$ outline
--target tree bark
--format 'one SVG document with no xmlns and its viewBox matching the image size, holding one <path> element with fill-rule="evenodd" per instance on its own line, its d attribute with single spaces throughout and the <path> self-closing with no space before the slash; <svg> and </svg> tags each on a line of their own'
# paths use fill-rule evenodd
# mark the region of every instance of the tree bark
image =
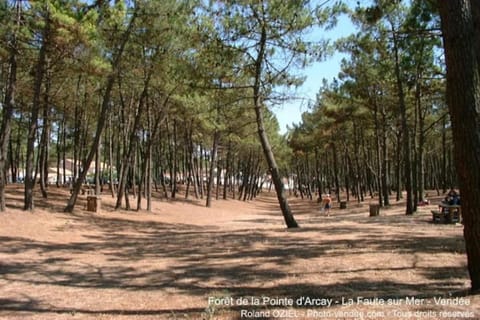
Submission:
<svg viewBox="0 0 480 320">
<path fill-rule="evenodd" d="M 17 75 L 17 40 L 15 32 L 12 36 L 9 48 L 9 66 L 7 82 L 5 93 L 3 111 L 1 115 L 0 140 L 0 211 L 6 211 L 5 189 L 7 182 L 7 167 L 6 165 L 8 157 L 8 150 L 10 141 L 11 129 L 11 122 L 14 110 Z M 16 4 L 16 23 L 18 24 L 20 20 L 20 0 Z"/>
<path fill-rule="evenodd" d="M 135 116 L 133 126 L 130 133 L 129 140 L 128 148 L 124 156 L 122 168 L 120 174 L 120 178 L 115 209 L 119 209 L 121 206 L 123 194 L 125 193 L 128 184 L 127 179 L 129 170 L 135 167 L 132 163 L 135 157 L 137 145 L 139 140 L 137 132 L 140 126 L 140 122 L 142 117 L 147 97 L 148 85 L 149 85 L 150 75 L 149 75 L 144 84 L 144 87 L 140 99 L 138 103 L 138 107 L 135 111 Z M 135 198 L 135 174 L 133 174 L 133 178 L 132 182 L 133 188 L 133 194 Z"/>
<path fill-rule="evenodd" d="M 339 168 L 338 161 L 339 163 L 336 143 L 334 142 L 331 144 L 332 148 L 332 156 L 333 170 L 333 174 L 335 189 L 337 201 L 339 202 L 341 201 L 340 192 L 339 172 Z"/>
<path fill-rule="evenodd" d="M 33 173 L 34 167 L 34 162 L 35 142 L 37 134 L 38 124 L 37 124 L 40 105 L 41 92 L 43 79 L 44 79 L 47 53 L 47 47 L 49 46 L 50 28 L 51 21 L 50 20 L 50 16 L 47 7 L 45 22 L 45 26 L 42 32 L 42 40 L 38 55 L 38 59 L 35 68 L 35 72 L 33 94 L 33 100 L 30 117 L 27 140 L 26 165 L 24 191 L 24 210 L 33 210 L 34 208 L 33 190 L 35 186 L 35 177 Z"/>
<path fill-rule="evenodd" d="M 230 179 L 231 163 L 231 140 L 229 139 L 227 147 L 225 170 L 223 185 L 223 195 L 222 197 L 225 201 L 227 198 L 227 192 L 229 184 Z"/>
<path fill-rule="evenodd" d="M 97 149 L 95 156 L 95 173 L 94 177 L 95 183 L 95 195 L 99 196 L 101 193 L 101 187 L 102 179 L 101 175 L 103 175 L 101 165 L 101 147 L 102 149 L 101 143 L 99 143 Z"/>
<path fill-rule="evenodd" d="M 441 17 L 447 69 L 447 102 L 451 116 L 456 167 L 459 179 L 462 203 L 462 213 L 464 221 L 464 232 L 469 272 L 471 280 L 471 288 L 473 292 L 480 292 L 480 203 L 480 171 L 477 166 L 480 161 L 480 52 L 480 39 L 477 22 L 480 21 L 480 12 L 477 1 L 465 0 L 451 0 L 447 1 L 438 1 Z"/>
<path fill-rule="evenodd" d="M 385 106 L 382 106 L 381 111 L 382 119 L 381 142 L 382 154 L 382 162 L 381 179 L 383 202 L 383 206 L 390 206 L 390 201 L 389 197 L 390 195 L 390 191 L 389 166 L 388 151 L 387 134 L 387 130 L 388 122 L 386 113 Z"/>
<path fill-rule="evenodd" d="M 442 122 L 442 152 L 441 173 L 441 182 L 442 192 L 445 193 L 447 192 L 447 147 L 446 140 L 447 122 L 446 117 L 445 117 Z"/>
<path fill-rule="evenodd" d="M 210 166 L 208 182 L 206 200 L 206 207 L 211 207 L 211 203 L 212 193 L 214 182 L 214 170 L 216 166 L 216 157 L 218 144 L 219 136 L 219 132 L 216 128 L 214 133 L 213 140 L 213 144 L 212 149 Z M 219 183 L 218 179 L 217 181 L 217 185 Z"/>
<path fill-rule="evenodd" d="M 40 183 L 41 192 L 43 198 L 47 198 L 48 178 L 48 164 L 50 144 L 50 113 L 49 108 L 50 102 L 49 100 L 50 96 L 51 79 L 48 71 L 46 72 L 45 89 L 44 95 L 43 118 L 42 120 L 43 124 L 42 131 L 39 148 L 40 148 L 39 161 Z M 48 68 L 48 61 L 47 63 L 47 70 Z"/>
<path fill-rule="evenodd" d="M 116 192 L 114 179 L 113 170 L 114 163 L 113 156 L 113 139 L 112 119 L 111 115 L 109 115 L 108 120 L 110 130 L 111 131 L 107 133 L 108 145 L 108 167 L 109 185 L 110 191 L 112 198 L 114 198 Z"/>
<path fill-rule="evenodd" d="M 378 102 L 373 98 L 374 114 L 375 138 L 375 152 L 376 168 L 375 166 L 376 172 L 376 180 L 378 187 L 378 204 L 383 207 L 383 182 L 382 178 L 383 168 L 382 164 L 383 164 L 381 157 L 381 151 L 382 147 L 381 142 L 381 138 L 382 136 L 380 128 L 379 109 Z"/>
<path fill-rule="evenodd" d="M 405 98 L 405 93 L 403 87 L 403 81 L 401 77 L 400 62 L 398 42 L 396 31 L 392 26 L 392 30 L 394 46 L 395 70 L 396 83 L 398 94 L 401 122 L 401 126 L 403 134 L 403 149 L 404 171 L 404 178 L 406 194 L 406 215 L 412 215 L 414 211 L 413 203 L 412 184 L 412 171 L 410 137 L 407 115 L 407 108 Z"/>
<path fill-rule="evenodd" d="M 281 175 L 278 168 L 274 155 L 272 151 L 268 137 L 265 131 L 263 112 L 263 104 L 260 91 L 261 85 L 262 64 L 265 54 L 265 50 L 267 38 L 266 33 L 265 26 L 263 26 L 259 46 L 258 56 L 255 62 L 255 81 L 253 89 L 253 99 L 254 109 L 256 117 L 257 129 L 258 134 L 266 160 L 268 164 L 276 192 L 278 201 L 286 224 L 288 228 L 296 228 L 298 225 L 292 213 L 286 197 Z"/>
</svg>

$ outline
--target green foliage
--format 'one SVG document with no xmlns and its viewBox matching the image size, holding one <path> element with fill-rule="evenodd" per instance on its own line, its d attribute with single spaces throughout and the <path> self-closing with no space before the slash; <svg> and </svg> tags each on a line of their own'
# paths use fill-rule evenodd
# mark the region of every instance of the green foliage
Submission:
<svg viewBox="0 0 480 320">
<path fill-rule="evenodd" d="M 426 150 L 442 150 L 440 143 L 444 129 L 441 125 L 445 115 L 443 97 L 445 88 L 443 64 L 441 60 L 439 22 L 431 3 L 423 1 L 413 1 L 407 4 L 389 1 L 374 1 L 365 7 L 358 6 L 349 12 L 351 18 L 361 31 L 335 43 L 337 49 L 349 56 L 342 61 L 342 68 L 338 79 L 329 84 L 325 82 L 318 95 L 316 103 L 309 112 L 302 115 L 302 123 L 292 129 L 289 133 L 289 144 L 295 152 L 306 155 L 313 150 L 332 153 L 334 145 L 337 153 L 346 152 L 339 160 L 349 168 L 347 172 L 340 172 L 347 179 L 358 179 L 364 175 L 359 166 L 364 163 L 377 180 L 378 185 L 389 182 L 380 179 L 388 175 L 390 181 L 400 180 L 393 174 L 391 164 L 386 164 L 396 158 L 395 170 L 399 173 L 401 149 L 399 143 L 401 138 L 412 140 L 412 150 L 408 150 L 410 157 L 416 161 L 412 170 L 418 181 L 426 181 L 425 172 L 425 157 L 432 161 L 438 161 L 439 154 L 430 153 L 426 156 Z M 399 97 L 401 93 L 405 96 L 407 126 L 412 129 L 410 133 L 401 131 L 400 120 Z M 405 92 L 399 92 L 398 80 L 400 80 Z M 395 74 L 398 66 L 400 77 Z M 329 175 L 328 169 L 324 174 Z"/>
<path fill-rule="evenodd" d="M 183 144 L 190 133 L 195 143 L 210 146 L 215 132 L 219 133 L 222 148 L 231 143 L 234 152 L 260 152 L 256 118 L 252 108 L 254 91 L 258 88 L 259 102 L 264 113 L 265 128 L 280 166 L 286 171 L 296 153 L 311 155 L 313 150 L 329 151 L 333 142 L 346 150 L 352 150 L 361 142 L 371 148 L 376 137 L 375 116 L 383 121 L 388 140 L 391 146 L 388 157 L 394 159 L 393 147 L 399 134 L 397 95 L 394 76 L 393 35 L 397 36 L 402 78 L 406 88 L 409 122 L 414 126 L 419 114 L 416 110 L 416 89 L 421 93 L 421 114 L 429 131 L 427 142 L 434 150 L 441 133 L 439 118 L 443 116 L 444 69 L 439 52 L 438 18 L 430 1 L 412 1 L 411 5 L 389 1 L 372 1 L 365 7 L 348 8 L 340 1 L 327 2 L 270 0 L 197 1 L 181 0 L 149 1 L 70 1 L 54 0 L 22 2 L 23 25 L 14 25 L 12 18 L 15 9 L 8 0 L 0 2 L 0 20 L 7 22 L 0 25 L 0 58 L 3 70 L 7 70 L 8 44 L 14 30 L 19 37 L 18 58 L 19 71 L 16 113 L 21 120 L 15 130 L 21 138 L 22 127 L 28 118 L 34 72 L 31 63 L 38 54 L 40 40 L 47 36 L 50 42 L 47 53 L 48 101 L 53 125 L 57 129 L 64 114 L 67 137 L 64 146 L 70 157 L 78 147 L 82 157 L 92 138 L 105 85 L 112 71 L 112 64 L 134 11 L 137 18 L 132 26 L 132 40 L 128 41 L 112 92 L 110 111 L 112 147 L 120 154 L 126 149 L 137 110 L 145 108 L 136 133 L 144 143 L 157 125 L 155 144 L 165 149 L 171 142 L 171 123 L 175 120 L 178 126 L 178 138 Z M 332 28 L 337 22 L 337 15 L 347 12 L 361 31 L 335 43 L 335 49 L 348 55 L 337 80 L 320 88 L 317 100 L 302 116 L 302 123 L 293 127 L 285 138 L 279 135 L 278 123 L 272 110 L 293 96 L 292 91 L 303 83 L 302 69 L 332 53 L 333 47 L 324 39 L 306 39 L 305 34 L 317 27 Z M 44 34 L 45 21 L 51 22 L 50 34 Z M 46 96 L 47 81 L 42 82 L 42 94 Z M 73 138 L 77 133 L 81 138 L 81 146 Z M 166 155 L 159 154 L 157 158 L 164 162 Z M 5 82 L 6 75 L 2 73 L 1 81 Z M 52 140 L 59 138 L 52 134 Z"/>
</svg>

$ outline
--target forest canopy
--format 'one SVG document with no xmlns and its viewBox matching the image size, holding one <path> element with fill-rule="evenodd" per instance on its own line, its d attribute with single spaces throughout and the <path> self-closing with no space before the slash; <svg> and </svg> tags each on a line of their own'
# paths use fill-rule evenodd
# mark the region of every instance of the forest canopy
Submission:
<svg viewBox="0 0 480 320">
<path fill-rule="evenodd" d="M 259 185 L 272 183 L 272 164 L 263 157 L 265 147 L 256 133 L 265 131 L 281 179 L 288 179 L 287 186 L 301 196 L 311 198 L 326 192 L 345 191 L 343 197 L 363 200 L 366 195 L 378 194 L 380 205 L 389 205 L 389 195 L 394 191 L 399 199 L 407 189 L 407 213 L 414 213 L 416 204 L 426 197 L 425 189 L 443 191 L 457 184 L 452 157 L 450 122 L 445 103 L 445 73 L 438 15 L 428 2 L 421 1 L 370 7 L 348 6 L 338 2 L 317 3 L 272 1 L 255 7 L 244 1 L 221 2 L 195 1 L 48 1 L 36 2 L 3 0 L 2 4 L 1 55 L 2 120 L 0 165 L 3 176 L 2 191 L 6 183 L 25 182 L 25 209 L 33 208 L 32 188 L 37 180 L 45 198 L 49 184 L 66 185 L 79 181 L 77 193 L 86 181 L 100 185 L 109 184 L 121 208 L 126 189 L 137 186 L 140 194 L 149 198 L 153 186 L 167 196 L 176 197 L 177 183 L 187 184 L 198 198 L 213 188 L 204 186 L 203 180 L 223 183 L 222 197 L 255 197 Z M 302 121 L 283 136 L 279 134 L 278 123 L 270 107 L 291 97 L 288 88 L 302 84 L 301 70 L 333 48 L 346 54 L 337 80 L 318 84 L 317 101 L 302 116 Z M 330 45 L 323 38 L 313 42 L 301 38 L 306 29 L 331 27 L 339 14 L 348 15 L 359 31 Z M 259 131 L 255 104 L 261 112 L 263 127 Z M 72 209 L 76 199 L 71 199 L 68 206 Z"/>
</svg>

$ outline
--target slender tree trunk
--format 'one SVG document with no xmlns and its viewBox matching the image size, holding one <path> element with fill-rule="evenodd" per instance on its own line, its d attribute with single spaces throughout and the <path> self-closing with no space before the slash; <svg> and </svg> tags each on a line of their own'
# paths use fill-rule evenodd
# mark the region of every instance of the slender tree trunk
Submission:
<svg viewBox="0 0 480 320">
<path fill-rule="evenodd" d="M 361 148 L 361 146 L 363 142 L 363 130 L 362 130 L 357 127 L 357 133 L 356 138 L 357 136 L 356 145 L 356 166 L 359 173 L 359 186 L 360 198 L 360 202 L 363 202 L 365 200 L 367 181 L 367 171 L 361 166 L 361 162 L 365 163 L 365 158 L 361 159 L 360 158 L 361 152 L 360 154 Z"/>
<path fill-rule="evenodd" d="M 21 138 L 22 134 L 21 130 L 17 127 L 15 138 L 13 141 L 13 132 L 11 132 L 11 138 L 9 142 L 9 147 L 8 158 L 9 158 L 11 174 L 12 178 L 12 182 L 15 183 L 18 181 L 18 176 L 20 172 L 19 167 L 25 167 L 21 164 L 23 160 L 21 154 L 21 147 L 22 143 Z M 23 124 L 23 116 L 21 113 L 20 117 L 19 122 Z M 15 142 L 15 147 L 14 145 Z"/>
<path fill-rule="evenodd" d="M 317 198 L 321 198 L 322 190 L 321 175 L 321 171 L 319 155 L 318 149 L 316 146 L 314 150 L 315 162 L 315 170 L 316 182 L 317 194 Z"/>
<path fill-rule="evenodd" d="M 252 160 L 252 152 L 249 152 L 249 155 L 248 160 L 244 161 L 241 165 L 239 162 L 238 168 L 241 170 L 242 174 L 241 178 L 242 178 L 241 184 L 239 185 L 238 196 L 238 200 L 242 200 L 242 197 L 244 192 L 247 187 L 250 167 L 250 164 Z"/>
<path fill-rule="evenodd" d="M 101 168 L 101 143 L 99 143 L 97 149 L 95 157 L 95 173 L 94 177 L 95 181 L 95 195 L 100 195 L 101 191 L 101 185 L 100 187 L 101 181 L 101 173 L 102 175 Z"/>
<path fill-rule="evenodd" d="M 418 116 L 417 107 L 415 104 L 414 112 L 415 116 L 414 117 L 413 126 L 411 134 L 412 137 L 411 142 L 412 156 L 411 154 L 412 160 L 412 184 L 413 208 L 413 212 L 416 212 L 418 208 L 418 204 L 419 200 L 418 195 L 418 142 L 417 138 L 418 126 L 417 128 L 418 122 Z"/>
<path fill-rule="evenodd" d="M 301 160 L 297 160 L 297 162 L 295 166 L 296 168 L 296 188 L 298 191 L 300 195 L 300 197 L 303 201 L 304 196 L 303 187 L 302 175 L 300 171 L 300 166 L 298 162 Z"/>
<path fill-rule="evenodd" d="M 63 185 L 66 185 L 67 181 L 66 174 L 66 128 L 65 109 L 65 106 L 64 108 L 64 113 L 62 119 L 62 161 L 63 181 Z"/>
<path fill-rule="evenodd" d="M 142 199 L 145 195 L 144 189 L 146 189 L 146 182 L 145 184 L 146 178 L 146 172 L 148 164 L 148 160 L 147 156 L 146 151 L 142 153 L 141 152 L 142 161 L 140 161 L 140 168 L 139 179 L 137 197 L 137 208 L 136 210 L 138 211 L 142 209 L 142 204 L 141 206 Z"/>
<path fill-rule="evenodd" d="M 403 198 L 402 193 L 402 183 L 401 174 L 402 170 L 401 167 L 401 163 L 402 155 L 401 157 L 402 146 L 401 142 L 402 138 L 401 137 L 401 131 L 399 131 L 396 135 L 396 146 L 395 173 L 396 187 L 395 185 L 396 193 L 396 201 L 401 201 L 399 200 Z"/>
<path fill-rule="evenodd" d="M 339 202 L 341 201 L 340 192 L 339 174 L 338 163 L 338 157 L 337 148 L 335 143 L 332 143 L 332 156 L 334 180 L 335 187 L 337 200 Z"/>
<path fill-rule="evenodd" d="M 147 152 L 147 158 L 146 179 L 146 187 L 145 185 L 146 190 L 147 208 L 145 209 L 149 212 L 153 211 L 152 210 L 152 147 L 150 142 L 147 147 L 146 154 Z"/>
<path fill-rule="evenodd" d="M 135 196 L 135 187 L 136 181 L 135 172 L 135 168 L 136 150 L 138 142 L 138 130 L 140 125 L 140 121 L 143 114 L 145 100 L 148 81 L 142 93 L 137 109 L 135 111 L 135 116 L 133 125 L 130 133 L 128 146 L 123 160 L 122 167 L 120 174 L 120 178 L 115 209 L 121 208 L 123 194 L 126 194 L 126 191 L 128 183 L 128 171 L 133 170 L 132 176 L 131 185 L 133 189 L 133 196 Z M 132 165 L 132 161 L 134 162 Z"/>
<path fill-rule="evenodd" d="M 135 130 L 137 120 L 138 106 L 136 107 L 132 96 L 127 108 L 125 101 L 121 82 L 119 84 L 121 111 L 121 122 L 124 123 L 124 128 L 122 137 L 123 141 L 122 155 L 118 151 L 118 157 L 121 158 L 118 180 L 117 198 L 115 208 L 116 210 L 121 207 L 124 196 L 128 194 L 128 177 L 131 165 L 131 155 L 134 141 L 136 137 Z M 126 203 L 129 200 L 125 199 Z"/>
<path fill-rule="evenodd" d="M 131 209 L 129 197 L 129 190 L 131 186 L 131 178 L 132 180 L 131 174 L 131 170 L 128 170 L 130 171 L 126 173 L 126 179 L 124 191 L 125 204 L 125 208 L 127 211 Z"/>
<path fill-rule="evenodd" d="M 190 191 L 190 188 L 192 184 L 192 162 L 193 156 L 192 158 L 191 143 L 191 123 L 194 120 L 190 121 L 190 127 L 186 126 L 184 132 L 184 155 L 186 170 L 186 182 L 185 195 L 185 199 L 188 199 Z M 187 119 L 184 119 L 185 123 L 187 123 Z"/>
<path fill-rule="evenodd" d="M 33 173 L 34 167 L 35 140 L 36 140 L 38 125 L 38 116 L 40 108 L 40 102 L 43 79 L 44 79 L 47 54 L 47 49 L 50 44 L 50 28 L 51 24 L 48 5 L 46 11 L 45 26 L 42 35 L 42 40 L 37 62 L 35 68 L 35 72 L 33 94 L 33 100 L 29 123 L 29 126 L 27 140 L 26 165 L 25 180 L 24 203 L 24 210 L 34 210 L 34 205 L 33 192 L 35 185 L 35 177 Z"/>
<path fill-rule="evenodd" d="M 388 149 L 387 136 L 387 124 L 388 126 L 385 108 L 383 105 L 381 110 L 382 118 L 382 126 L 381 137 L 382 159 L 382 163 L 381 178 L 382 184 L 383 206 L 390 206 L 390 201 L 389 197 L 390 193 L 389 184 L 390 184 L 389 173 Z"/>
<path fill-rule="evenodd" d="M 216 179 L 216 200 L 219 200 L 220 187 L 222 184 L 222 166 L 220 159 L 221 160 L 217 155 L 217 163 L 216 168 L 217 172 Z M 224 184 L 224 181 L 223 182 Z"/>
<path fill-rule="evenodd" d="M 136 139 L 134 148 L 132 156 L 132 160 L 133 162 L 131 166 L 131 176 L 132 196 L 135 198 L 137 194 L 137 180 L 138 160 L 138 151 L 139 145 L 138 136 Z"/>
<path fill-rule="evenodd" d="M 116 192 L 113 171 L 114 164 L 113 153 L 113 141 L 114 141 L 113 137 L 112 122 L 111 115 L 109 115 L 108 120 L 108 127 L 110 128 L 110 132 L 107 132 L 106 137 L 107 135 L 108 143 L 108 168 L 109 182 L 109 186 L 112 198 L 114 198 Z"/>
<path fill-rule="evenodd" d="M 212 189 L 213 189 L 214 181 L 214 170 L 216 166 L 216 156 L 218 144 L 219 136 L 219 132 L 216 128 L 215 130 L 213 140 L 213 144 L 212 149 L 210 166 L 208 182 L 207 191 L 206 207 L 211 207 Z M 218 185 L 218 180 L 217 183 Z"/>
<path fill-rule="evenodd" d="M 441 179 L 442 177 L 441 182 L 442 192 L 445 193 L 447 192 L 447 147 L 446 136 L 447 128 L 446 117 L 445 117 L 442 122 L 442 152 Z"/>
<path fill-rule="evenodd" d="M 419 127 L 418 148 L 417 154 L 418 158 L 418 182 L 417 180 L 418 188 L 418 195 L 419 201 L 423 201 L 425 198 L 425 133 L 425 116 L 422 110 L 421 95 L 421 91 L 420 84 L 418 84 L 417 87 L 418 94 L 417 92 L 416 97 L 418 109 L 418 123 Z"/>
<path fill-rule="evenodd" d="M 344 173 L 345 187 L 346 201 L 349 202 L 350 200 L 350 195 L 351 189 L 350 191 L 351 185 L 350 187 L 351 182 L 350 179 L 352 175 L 351 174 L 351 162 L 349 156 L 349 151 L 347 146 L 345 146 L 344 166 Z"/>
<path fill-rule="evenodd" d="M 405 100 L 405 96 L 401 74 L 398 41 L 396 34 L 396 30 L 393 30 L 393 34 L 395 65 L 395 71 L 397 91 L 398 95 L 402 129 L 403 135 L 403 151 L 404 169 L 404 173 L 406 196 L 406 215 L 410 215 L 414 214 L 412 187 L 412 172 L 411 155 L 410 136 L 407 115 L 407 108 Z"/>
<path fill-rule="evenodd" d="M 152 199 L 152 169 L 153 147 L 153 143 L 156 136 L 157 138 L 157 133 L 161 123 L 166 118 L 162 112 L 161 114 L 156 115 L 154 119 L 153 127 L 152 129 L 152 124 L 150 120 L 151 117 L 149 115 L 148 126 L 150 133 L 147 137 L 146 148 L 146 161 L 146 173 L 145 182 L 147 205 L 147 211 L 150 212 L 152 208 L 151 209 Z M 147 114 L 150 115 L 151 110 L 150 105 L 147 98 Z"/>
<path fill-rule="evenodd" d="M 39 148 L 40 148 L 39 162 L 40 182 L 41 193 L 43 198 L 47 198 L 48 169 L 49 150 L 50 142 L 50 114 L 49 107 L 50 103 L 49 98 L 50 93 L 51 81 L 49 72 L 46 72 L 45 89 L 44 96 L 43 119 L 42 118 L 43 125 Z"/>
<path fill-rule="evenodd" d="M 172 163 L 171 190 L 171 198 L 175 199 L 178 190 L 177 189 L 178 164 L 178 152 L 177 148 L 178 144 L 177 137 L 177 120 L 175 117 L 173 120 L 173 150 L 172 155 L 173 153 Z"/>
<path fill-rule="evenodd" d="M 61 183 L 61 173 L 60 169 L 61 163 L 61 159 L 62 139 L 62 133 L 64 122 L 64 115 L 62 115 L 62 121 L 61 121 L 57 131 L 56 150 L 56 156 L 57 160 L 56 165 L 56 184 L 57 188 L 59 188 Z"/>
<path fill-rule="evenodd" d="M 223 197 L 222 197 L 225 201 L 227 198 L 227 194 L 229 182 L 230 173 L 231 169 L 231 163 L 230 165 L 231 159 L 230 160 L 231 154 L 231 140 L 229 140 L 227 148 L 226 158 L 225 169 L 224 181 L 223 190 Z"/>
<path fill-rule="evenodd" d="M 165 199 L 169 199 L 169 196 L 165 179 L 166 177 L 166 172 L 167 172 L 165 168 L 162 160 L 160 156 L 161 154 L 165 154 L 162 139 L 160 138 L 159 140 L 160 142 L 157 149 L 157 155 L 158 153 L 160 158 L 158 162 L 162 164 L 159 167 L 159 172 L 160 182 L 162 187 L 163 195 L 164 195 Z M 168 137 L 167 139 L 167 145 L 168 143 Z"/>
<path fill-rule="evenodd" d="M 197 182 L 200 193 L 200 198 L 203 199 L 204 195 L 204 189 L 203 184 L 204 186 L 203 180 L 204 176 L 203 165 L 203 147 L 204 146 L 200 145 L 199 154 L 196 158 L 197 170 L 196 169 Z"/>
<path fill-rule="evenodd" d="M 168 159 L 168 167 L 170 179 L 170 189 L 171 197 L 174 198 L 175 196 L 174 185 L 173 181 L 174 177 L 175 164 L 174 163 L 174 147 L 172 147 L 173 141 L 174 140 L 170 137 L 174 134 L 170 135 L 170 128 L 168 119 L 167 118 L 166 125 L 166 138 L 168 151 L 167 155 Z"/>
<path fill-rule="evenodd" d="M 375 148 L 376 172 L 376 180 L 378 187 L 378 204 L 383 207 L 383 198 L 382 196 L 383 192 L 382 175 L 383 169 L 381 155 L 381 138 L 382 136 L 380 128 L 379 109 L 378 111 L 379 107 L 376 100 L 373 101 L 374 107 L 374 112 L 375 134 Z"/>
<path fill-rule="evenodd" d="M 157 118 L 154 119 L 155 123 L 152 125 L 151 105 L 149 100 L 147 96 L 146 102 L 147 112 L 147 125 L 148 133 L 146 138 L 145 155 L 143 160 L 145 163 L 145 197 L 147 201 L 147 211 L 151 213 L 152 205 L 151 207 L 152 193 L 152 146 L 153 140 L 156 136 L 156 132 L 159 125 L 159 122 Z"/>
<path fill-rule="evenodd" d="M 265 27 L 263 25 L 258 54 L 255 64 L 255 81 L 253 89 L 253 104 L 256 117 L 257 129 L 258 134 L 266 160 L 268 164 L 275 188 L 279 204 L 286 224 L 288 228 L 296 228 L 298 225 L 292 213 L 286 197 L 281 175 L 279 170 L 267 135 L 265 131 L 263 112 L 264 105 L 261 99 L 261 95 L 260 91 L 261 87 L 261 80 L 263 60 L 265 56 L 265 50 L 267 38 Z"/>
<path fill-rule="evenodd" d="M 17 37 L 15 32 L 11 37 L 11 40 L 9 44 L 9 59 L 8 61 L 9 65 L 6 89 L 5 93 L 3 111 L 1 115 L 0 140 L 0 211 L 4 212 L 6 208 L 5 189 L 7 182 L 7 169 L 6 165 L 8 157 L 8 149 L 10 144 L 11 128 L 11 122 L 13 114 L 15 102 L 15 98 L 17 78 Z M 20 21 L 21 7 L 21 1 L 16 1 L 16 24 L 18 25 Z"/>
</svg>

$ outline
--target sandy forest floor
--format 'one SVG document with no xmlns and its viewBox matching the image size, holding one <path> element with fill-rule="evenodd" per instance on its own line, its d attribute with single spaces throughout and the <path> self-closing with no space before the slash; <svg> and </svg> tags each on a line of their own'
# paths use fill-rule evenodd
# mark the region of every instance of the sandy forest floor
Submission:
<svg viewBox="0 0 480 320">
<path fill-rule="evenodd" d="M 382 210 L 379 217 L 369 217 L 368 206 L 370 200 L 360 205 L 350 201 L 347 209 L 341 210 L 336 203 L 330 217 L 325 217 L 319 212 L 317 202 L 292 198 L 290 202 L 301 229 L 286 230 L 273 194 L 262 194 L 256 201 L 216 200 L 211 208 L 205 208 L 202 201 L 180 199 L 155 201 L 152 212 L 114 211 L 112 198 L 107 195 L 102 196 L 102 209 L 99 213 L 85 212 L 85 196 L 81 197 L 73 214 L 62 213 L 69 191 L 51 187 L 48 201 L 36 197 L 36 208 L 33 213 L 21 211 L 23 186 L 9 186 L 7 197 L 9 209 L 0 215 L 0 319 L 317 319 L 480 319 L 480 296 L 468 295 L 469 280 L 461 225 L 432 225 L 430 210 L 436 208 L 435 201 L 412 217 L 405 216 L 402 203 Z"/>
</svg>

